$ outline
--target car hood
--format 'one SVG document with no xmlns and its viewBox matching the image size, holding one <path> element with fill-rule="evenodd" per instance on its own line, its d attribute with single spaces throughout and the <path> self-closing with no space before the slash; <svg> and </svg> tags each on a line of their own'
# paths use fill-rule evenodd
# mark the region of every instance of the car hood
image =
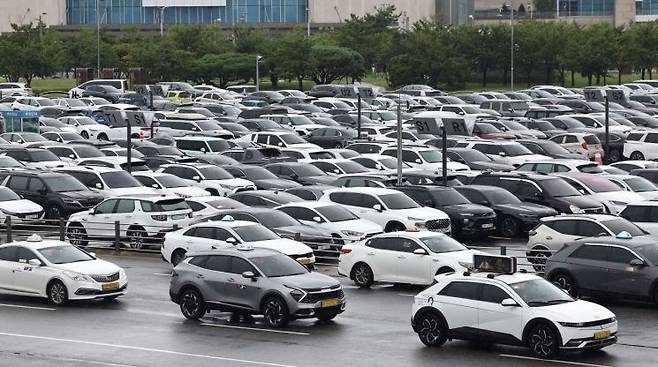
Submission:
<svg viewBox="0 0 658 367">
<path fill-rule="evenodd" d="M 239 178 L 232 178 L 234 179 L 212 180 L 202 180 L 202 182 L 212 183 L 213 184 L 218 184 L 227 187 L 235 188 L 249 186 L 253 186 L 252 182 L 248 180 Z"/>
<path fill-rule="evenodd" d="M 504 171 L 511 171 L 515 169 L 515 167 L 511 165 L 502 163 L 498 163 L 485 161 L 473 161 L 475 162 L 470 162 L 469 166 L 473 169 L 478 170 L 483 170 Z"/>
<path fill-rule="evenodd" d="M 329 276 L 316 272 L 308 272 L 310 273 L 273 278 L 280 280 L 282 284 L 288 287 L 304 289 L 305 290 L 318 290 L 333 287 L 335 287 L 340 284 L 339 281 Z"/>
<path fill-rule="evenodd" d="M 63 192 L 59 193 L 61 197 L 64 197 L 76 200 L 82 200 L 95 199 L 102 200 L 104 197 L 101 195 L 92 191 L 70 191 L 66 192 Z"/>
<path fill-rule="evenodd" d="M 549 207 L 537 204 L 524 202 L 520 204 L 506 204 L 496 205 L 494 209 L 508 209 L 517 212 L 517 213 L 532 214 L 543 217 L 544 216 L 549 216 L 559 214 L 555 210 Z"/>
<path fill-rule="evenodd" d="M 158 193 L 153 189 L 148 187 L 138 186 L 139 187 L 117 188 L 116 189 L 108 188 L 107 191 L 113 195 L 121 196 L 128 195 L 152 195 Z"/>
<path fill-rule="evenodd" d="M 313 184 L 325 185 L 329 185 L 335 181 L 337 177 L 333 176 L 327 176 L 308 176 L 300 178 L 300 180 L 306 183 Z"/>
<path fill-rule="evenodd" d="M 317 229 L 307 225 L 299 224 L 300 225 L 295 225 L 273 228 L 273 231 L 280 235 L 294 235 L 298 233 L 300 234 L 302 238 L 306 237 L 306 238 L 310 237 L 323 238 L 331 237 L 331 234 L 325 231 Z"/>
<path fill-rule="evenodd" d="M 21 200 L 0 201 L 0 210 L 4 211 L 4 212 L 20 214 L 23 213 L 33 213 L 43 211 L 43 208 L 39 205 L 29 200 L 25 199 L 19 199 Z"/>
<path fill-rule="evenodd" d="M 437 209 L 426 207 L 421 208 L 400 209 L 393 211 L 398 215 L 416 218 L 426 220 L 445 219 L 449 217 L 442 211 Z"/>
<path fill-rule="evenodd" d="M 446 212 L 458 215 L 462 213 L 479 214 L 494 214 L 493 210 L 485 206 L 480 205 L 476 204 L 460 204 L 454 205 L 442 206 L 440 209 Z"/>
<path fill-rule="evenodd" d="M 264 179 L 262 180 L 253 180 L 253 183 L 257 185 L 261 189 L 285 189 L 297 187 L 301 186 L 300 184 L 290 180 L 284 179 Z"/>
<path fill-rule="evenodd" d="M 255 247 L 274 249 L 284 254 L 289 256 L 294 255 L 301 255 L 311 253 L 312 249 L 303 243 L 288 239 L 281 238 L 279 239 L 261 241 L 248 242 Z"/>
<path fill-rule="evenodd" d="M 98 259 L 94 260 L 73 263 L 65 264 L 53 264 L 52 267 L 63 270 L 71 271 L 87 275 L 108 275 L 119 271 L 121 269 L 119 267 L 113 264 L 103 260 Z"/>
<path fill-rule="evenodd" d="M 549 318 L 559 322 L 587 322 L 608 319 L 616 316 L 610 310 L 600 305 L 591 302 L 580 300 L 575 300 L 577 301 L 547 306 L 535 307 L 531 309 L 541 310 L 541 314 L 548 314 L 552 316 Z"/>
<path fill-rule="evenodd" d="M 569 196 L 565 197 L 559 197 L 555 199 L 566 202 L 566 203 L 570 204 L 577 206 L 582 209 L 601 208 L 602 204 L 598 201 L 593 198 L 586 196 Z"/>
</svg>

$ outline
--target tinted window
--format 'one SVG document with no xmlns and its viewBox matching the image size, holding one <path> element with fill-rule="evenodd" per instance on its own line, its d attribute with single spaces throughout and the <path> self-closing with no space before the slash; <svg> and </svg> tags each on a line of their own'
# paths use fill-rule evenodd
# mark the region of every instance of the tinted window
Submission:
<svg viewBox="0 0 658 367">
<path fill-rule="evenodd" d="M 209 256 L 204 266 L 203 267 L 210 270 L 224 272 L 230 272 L 230 262 L 231 258 L 226 256 Z"/>
<path fill-rule="evenodd" d="M 10 178 L 8 186 L 12 189 L 24 191 L 28 189 L 27 188 L 28 177 L 22 176 L 14 176 Z"/>
<path fill-rule="evenodd" d="M 658 216 L 648 216 L 648 207 L 640 206 L 627 206 L 620 214 L 620 216 L 630 221 L 635 222 L 652 222 L 658 220 Z"/>
<path fill-rule="evenodd" d="M 451 283 L 444 288 L 439 292 L 439 295 L 473 300 L 477 300 L 477 295 L 480 284 L 477 283 L 456 281 Z"/>
<path fill-rule="evenodd" d="M 44 190 L 45 186 L 41 179 L 34 177 L 33 176 L 30 180 L 28 187 L 28 191 L 35 192 L 40 192 Z"/>
<path fill-rule="evenodd" d="M 579 234 L 577 228 L 578 221 L 574 220 L 558 220 L 551 226 L 554 230 L 560 233 L 569 235 L 578 236 Z"/>
<path fill-rule="evenodd" d="M 398 240 L 400 241 L 396 241 L 394 250 L 403 252 L 412 253 L 417 249 L 421 248 L 417 243 L 411 240 L 402 238 Z"/>
<path fill-rule="evenodd" d="M 13 246 L 8 246 L 10 247 L 6 247 L 0 248 L 0 260 L 5 261 L 17 262 L 18 261 L 17 254 L 17 247 Z"/>
<path fill-rule="evenodd" d="M 97 214 L 109 214 L 113 212 L 114 208 L 117 203 L 118 200 L 109 200 L 100 204 L 95 208 L 94 213 Z"/>
<path fill-rule="evenodd" d="M 602 227 L 598 224 L 590 221 L 580 221 L 578 231 L 580 234 L 580 236 L 587 237 L 594 237 L 603 234 L 608 235 L 608 232 Z"/>
<path fill-rule="evenodd" d="M 236 257 L 232 257 L 231 268 L 230 273 L 237 274 L 241 274 L 248 271 L 252 272 L 256 274 L 257 273 L 251 264 L 245 260 L 241 258 Z"/>
<path fill-rule="evenodd" d="M 496 286 L 491 285 L 483 284 L 482 289 L 481 301 L 486 302 L 497 303 L 501 303 L 504 299 L 511 298 L 505 291 L 500 288 Z"/>
<path fill-rule="evenodd" d="M 117 205 L 116 210 L 115 208 L 115 213 L 131 213 L 133 212 L 135 208 L 135 204 L 134 200 L 130 199 L 121 199 Z"/>
<path fill-rule="evenodd" d="M 629 233 L 633 236 L 640 236 L 646 234 L 645 232 L 636 225 L 623 218 L 618 218 L 614 219 L 608 220 L 602 222 L 602 224 L 615 234 L 618 234 L 624 231 Z"/>
<path fill-rule="evenodd" d="M 608 251 L 610 247 L 606 246 L 588 245 L 583 245 L 574 251 L 569 257 L 574 258 L 586 260 L 590 260 L 605 261 L 607 258 Z"/>
<path fill-rule="evenodd" d="M 32 251 L 26 248 L 22 247 L 18 247 L 17 256 L 19 262 L 23 262 L 27 263 L 30 260 L 34 259 L 38 259 L 38 256 Z"/>
<path fill-rule="evenodd" d="M 610 247 L 608 251 L 608 261 L 613 262 L 627 264 L 632 260 L 638 258 L 627 250 L 622 248 L 616 247 Z"/>
<path fill-rule="evenodd" d="M 366 242 L 366 246 L 377 249 L 386 250 L 395 250 L 396 246 L 397 238 L 395 237 L 382 237 L 378 238 L 374 238 Z"/>
</svg>

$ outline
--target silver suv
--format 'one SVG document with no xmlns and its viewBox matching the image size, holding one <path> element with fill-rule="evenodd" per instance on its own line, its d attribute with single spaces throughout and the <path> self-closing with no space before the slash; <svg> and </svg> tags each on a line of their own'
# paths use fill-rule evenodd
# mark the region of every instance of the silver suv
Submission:
<svg viewBox="0 0 658 367">
<path fill-rule="evenodd" d="M 276 328 L 284 327 L 290 320 L 302 318 L 316 318 L 323 321 L 331 320 L 345 310 L 345 297 L 341 284 L 331 277 L 315 272 L 311 272 L 291 258 L 275 250 L 258 248 L 243 245 L 238 248 L 200 252 L 192 254 L 174 268 L 170 286 L 170 299 L 180 305 L 181 312 L 188 319 L 198 319 L 211 310 L 216 310 L 245 315 L 262 314 L 267 325 Z"/>
</svg>

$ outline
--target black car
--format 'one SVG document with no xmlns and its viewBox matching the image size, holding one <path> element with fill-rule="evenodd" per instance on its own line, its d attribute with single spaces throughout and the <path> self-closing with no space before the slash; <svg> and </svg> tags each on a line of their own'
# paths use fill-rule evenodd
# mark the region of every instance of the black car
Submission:
<svg viewBox="0 0 658 367">
<path fill-rule="evenodd" d="M 336 186 L 320 185 L 312 185 L 308 186 L 303 186 L 286 190 L 286 192 L 294 195 L 299 197 L 304 200 L 311 201 L 317 201 L 323 196 L 326 191 L 336 189 Z"/>
<path fill-rule="evenodd" d="M 455 147 L 447 149 L 447 157 L 452 161 L 464 164 L 475 170 L 511 171 L 514 170 L 514 166 L 497 162 L 485 154 L 475 149 L 469 148 L 459 148 Z"/>
<path fill-rule="evenodd" d="M 286 107 L 280 106 L 264 106 L 266 107 L 261 107 L 250 109 L 244 110 L 237 116 L 244 119 L 253 119 L 258 118 L 263 115 L 278 114 L 288 114 L 290 110 Z"/>
<path fill-rule="evenodd" d="M 265 119 L 246 119 L 239 121 L 239 125 L 240 124 L 249 130 L 255 132 L 290 132 L 290 129 L 285 128 L 279 124 L 271 120 Z"/>
<path fill-rule="evenodd" d="M 246 99 L 250 99 L 254 97 L 260 98 L 264 99 L 267 103 L 271 104 L 275 103 L 279 103 L 285 99 L 284 95 L 276 91 L 257 91 L 259 92 L 254 92 L 250 94 L 246 97 Z"/>
<path fill-rule="evenodd" d="M 354 175 L 345 175 L 336 179 L 332 184 L 332 186 L 339 187 L 389 187 L 397 185 L 397 178 L 393 176 L 388 175 L 366 174 L 356 174 Z"/>
<path fill-rule="evenodd" d="M 495 233 L 496 227 L 496 215 L 493 209 L 486 206 L 471 203 L 469 200 L 453 188 L 443 187 L 409 186 L 395 187 L 395 189 L 404 193 L 419 204 L 425 206 L 436 208 L 448 214 L 451 220 L 451 233 L 456 236 L 472 236 L 483 238 Z"/>
<path fill-rule="evenodd" d="M 467 185 L 454 188 L 472 203 L 482 205 L 489 207 L 495 211 L 497 219 L 496 226 L 500 235 L 506 237 L 515 237 L 526 233 L 540 223 L 541 218 L 558 214 L 555 210 L 549 207 L 532 203 L 524 202 L 505 189 L 499 187 L 479 185 Z"/>
<path fill-rule="evenodd" d="M 98 97 L 103 98 L 112 103 L 117 103 L 121 97 L 123 93 L 118 89 L 112 86 L 108 85 L 90 85 L 83 91 L 81 97 Z"/>
<path fill-rule="evenodd" d="M 287 162 L 283 163 L 275 163 L 264 166 L 265 168 L 277 176 L 281 178 L 289 179 L 297 182 L 303 185 L 313 185 L 318 184 L 325 185 L 329 185 L 335 181 L 335 177 L 327 175 L 326 173 L 309 163 Z"/>
<path fill-rule="evenodd" d="M 275 175 L 263 167 L 251 165 L 232 165 L 228 166 L 223 166 L 223 168 L 237 178 L 242 178 L 253 182 L 256 186 L 258 190 L 284 190 L 301 186 L 301 184 L 291 180 L 280 178 Z"/>
<path fill-rule="evenodd" d="M 230 157 L 241 163 L 253 165 L 263 165 L 271 163 L 280 162 L 294 161 L 294 159 L 282 154 L 280 150 L 276 148 L 270 147 L 268 148 L 264 147 L 262 148 L 233 149 L 220 153 L 224 156 Z"/>
<path fill-rule="evenodd" d="M 251 133 L 251 131 L 244 126 L 236 122 L 226 122 L 218 121 L 218 124 L 224 129 L 231 132 L 237 138 L 247 135 Z"/>
<path fill-rule="evenodd" d="M 658 184 L 658 168 L 646 168 L 642 169 L 632 169 L 629 173 L 630 175 L 634 175 L 642 177 L 654 183 L 654 184 Z"/>
<path fill-rule="evenodd" d="M 30 200 L 44 207 L 46 218 L 51 219 L 65 218 L 74 213 L 90 209 L 105 199 L 103 196 L 90 190 L 80 182 L 68 174 L 26 170 L 24 171 L 8 171 L 0 172 L 0 183 L 11 189 L 23 198 Z"/>
<path fill-rule="evenodd" d="M 303 201 L 299 197 L 282 191 L 266 190 L 256 190 L 254 191 L 245 191 L 236 193 L 229 196 L 232 199 L 252 207 L 259 207 L 272 208 L 292 202 Z"/>
<path fill-rule="evenodd" d="M 609 132 L 609 153 L 606 160 L 613 163 L 620 161 L 623 157 L 623 152 L 625 140 L 625 136 L 619 133 Z M 595 134 L 600 141 L 604 152 L 607 152 L 605 141 L 605 132 L 596 132 Z"/>
<path fill-rule="evenodd" d="M 605 210 L 601 202 L 583 195 L 571 185 L 559 177 L 539 174 L 527 173 L 507 172 L 509 173 L 484 173 L 473 178 L 471 183 L 477 185 L 486 185 L 500 187 L 509 191 L 523 201 L 534 203 L 550 207 L 561 213 L 573 214 L 578 213 L 604 213 Z"/>
<path fill-rule="evenodd" d="M 534 154 L 544 155 L 552 158 L 565 159 L 582 159 L 582 155 L 575 153 L 571 153 L 565 149 L 560 145 L 550 140 L 528 139 L 518 139 L 516 141 L 523 145 Z"/>
<path fill-rule="evenodd" d="M 443 186 L 443 180 L 442 173 L 439 171 L 417 170 L 419 171 L 404 171 L 402 174 L 402 180 L 403 184 L 438 186 Z M 448 187 L 460 186 L 471 181 L 469 177 L 459 175 L 459 172 L 449 172 L 446 177 L 446 183 Z"/>
<path fill-rule="evenodd" d="M 324 85 L 320 84 L 312 87 L 306 94 L 310 96 L 318 98 L 325 97 L 333 97 L 341 95 L 340 85 Z"/>
<path fill-rule="evenodd" d="M 358 138 L 356 130 L 350 128 L 340 127 L 327 127 L 314 130 L 304 137 L 309 142 L 318 145 L 323 148 L 342 148 L 352 143 L 356 139 Z"/>
</svg>

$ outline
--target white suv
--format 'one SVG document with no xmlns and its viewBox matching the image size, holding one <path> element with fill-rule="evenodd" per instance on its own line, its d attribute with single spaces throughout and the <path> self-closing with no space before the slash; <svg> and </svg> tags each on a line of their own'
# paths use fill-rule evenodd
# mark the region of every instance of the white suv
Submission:
<svg viewBox="0 0 658 367">
<path fill-rule="evenodd" d="M 55 171 L 69 174 L 93 191 L 101 194 L 106 197 L 126 195 L 150 195 L 158 193 L 152 188 L 146 187 L 127 172 L 121 169 L 93 166 L 74 166 L 55 170 Z"/>
<path fill-rule="evenodd" d="M 311 150 L 320 150 L 322 148 L 315 144 L 309 143 L 298 135 L 293 132 L 256 132 L 235 140 L 241 141 L 257 143 L 267 147 L 284 148 L 293 148 Z"/>
<path fill-rule="evenodd" d="M 154 238 L 162 238 L 166 233 L 176 228 L 187 227 L 192 221 L 192 211 L 184 199 L 177 196 L 146 195 L 109 198 L 90 210 L 72 214 L 69 218 L 67 224 L 67 235 L 71 243 L 84 246 L 91 240 L 102 240 L 114 239 L 115 233 L 115 222 L 119 222 L 119 230 L 121 239 L 125 239 L 131 248 L 142 248 L 150 242 L 156 242 Z"/>
<path fill-rule="evenodd" d="M 256 190 L 255 184 L 248 180 L 234 177 L 225 170 L 216 166 L 209 164 L 169 164 L 161 166 L 157 172 L 169 173 L 187 181 L 190 185 L 200 187 L 211 193 L 211 195 L 220 196 L 227 196 L 235 193 L 239 191 L 252 190 Z"/>
<path fill-rule="evenodd" d="M 271 120 L 283 126 L 289 126 L 299 134 L 299 135 L 304 136 L 317 129 L 326 127 L 326 126 L 317 124 L 306 116 L 299 114 L 289 114 L 285 115 L 262 115 L 259 117 Z"/>
<path fill-rule="evenodd" d="M 615 315 L 605 307 L 582 300 L 575 300 L 555 285 L 538 276 L 520 273 L 498 275 L 491 273 L 455 273 L 435 276 L 436 283 L 415 296 L 412 308 L 412 326 L 423 344 L 434 347 L 440 346 L 450 339 L 472 339 L 497 343 L 527 346 L 534 357 L 552 359 L 561 351 L 580 351 L 588 349 L 598 349 L 617 343 L 617 321 Z"/>
<path fill-rule="evenodd" d="M 653 160 L 658 159 L 658 132 L 653 130 L 649 131 L 639 132 L 636 131 L 632 132 L 627 136 L 623 146 L 623 156 L 631 159 L 632 160 Z"/>
<path fill-rule="evenodd" d="M 320 199 L 321 202 L 330 202 L 341 204 L 361 218 L 370 220 L 381 226 L 387 232 L 410 230 L 427 230 L 445 233 L 450 233 L 450 219 L 447 214 L 437 209 L 426 207 L 422 207 L 406 195 L 396 190 L 382 188 L 362 187 L 328 190 Z"/>
<path fill-rule="evenodd" d="M 402 161 L 413 168 L 425 170 L 440 171 L 442 168 L 443 164 L 441 151 L 439 149 L 417 146 L 404 146 L 402 149 Z M 470 169 L 467 165 L 457 162 L 453 162 L 448 159 L 447 162 L 447 169 L 453 171 L 470 171 Z M 380 154 L 397 158 L 397 147 L 390 147 L 383 150 Z"/>
<path fill-rule="evenodd" d="M 199 187 L 192 186 L 185 180 L 171 174 L 146 171 L 141 171 L 133 173 L 133 177 L 146 187 L 151 188 L 160 194 L 167 195 L 177 195 L 184 198 L 199 197 L 210 196 L 209 192 Z"/>
</svg>

